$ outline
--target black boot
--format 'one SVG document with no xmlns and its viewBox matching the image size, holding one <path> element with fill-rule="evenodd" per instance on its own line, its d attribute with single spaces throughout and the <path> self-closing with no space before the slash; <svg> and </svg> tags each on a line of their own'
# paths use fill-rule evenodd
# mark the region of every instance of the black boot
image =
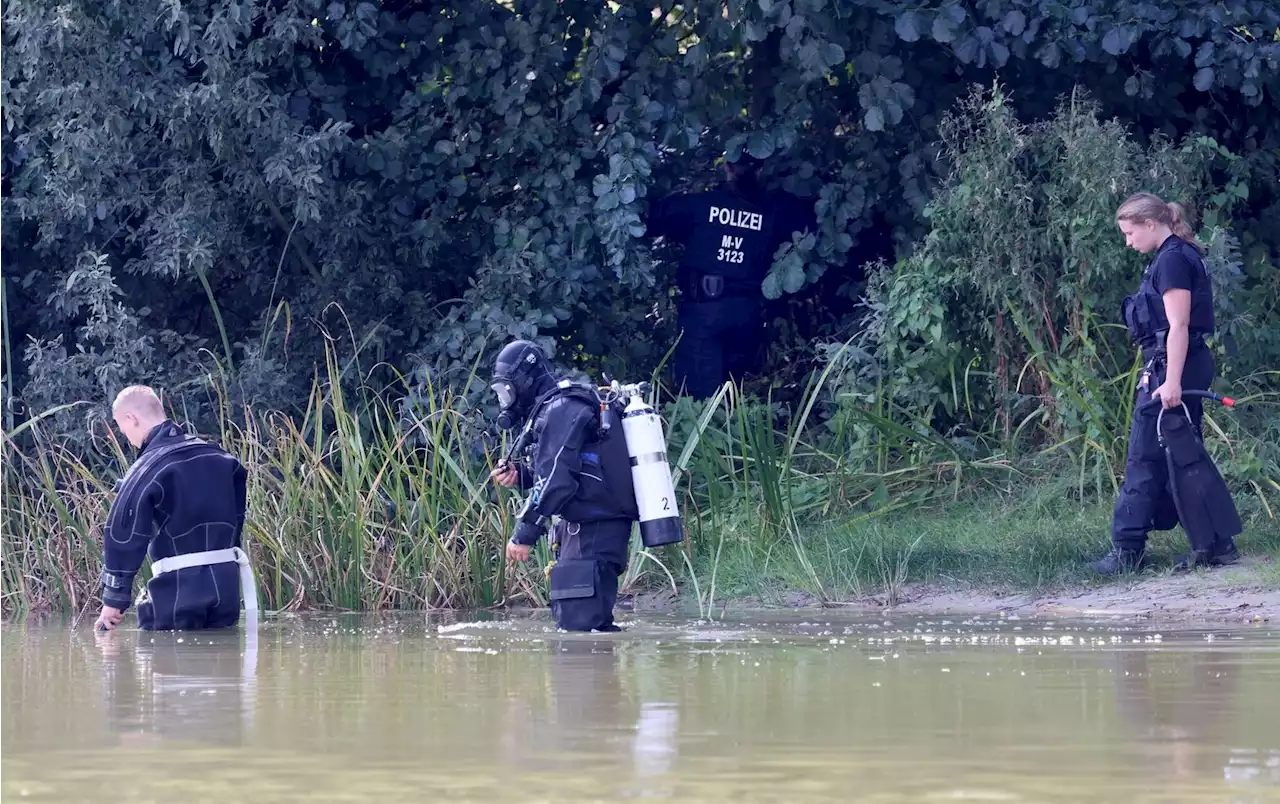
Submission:
<svg viewBox="0 0 1280 804">
<path fill-rule="evenodd" d="M 1210 559 L 1210 564 L 1216 566 L 1228 565 L 1234 563 L 1240 559 L 1240 555 L 1234 541 L 1230 536 L 1225 539 L 1220 539 L 1216 540 L 1214 545 L 1213 554 Z"/>
<path fill-rule="evenodd" d="M 1180 558 L 1178 562 L 1173 566 L 1174 571 L 1186 571 L 1199 567 L 1214 567 L 1232 564 L 1239 560 L 1240 556 L 1233 539 L 1229 538 L 1216 540 L 1210 550 L 1194 551 Z"/>
<path fill-rule="evenodd" d="M 1194 550 L 1189 553 L 1184 555 L 1179 558 L 1172 568 L 1173 572 L 1184 572 L 1192 570 L 1198 567 L 1207 567 L 1211 565 L 1213 555 L 1211 551 L 1198 551 Z"/>
<path fill-rule="evenodd" d="M 1100 559 L 1090 563 L 1090 567 L 1094 572 L 1106 576 L 1110 576 L 1126 572 L 1137 571 L 1143 567 L 1145 559 L 1145 551 L 1113 547 L 1111 551 Z"/>
</svg>

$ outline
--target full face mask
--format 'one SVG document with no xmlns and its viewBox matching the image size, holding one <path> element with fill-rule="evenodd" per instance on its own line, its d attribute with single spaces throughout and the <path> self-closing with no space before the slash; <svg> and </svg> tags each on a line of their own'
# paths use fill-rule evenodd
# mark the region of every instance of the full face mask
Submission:
<svg viewBox="0 0 1280 804">
<path fill-rule="evenodd" d="M 517 418 L 515 409 L 517 401 L 515 390 L 511 382 L 503 379 L 493 381 L 490 386 L 498 399 L 500 410 L 497 421 L 498 426 L 504 430 L 510 430 L 515 427 Z"/>
<path fill-rule="evenodd" d="M 502 430 L 509 430 L 519 425 L 528 413 L 540 382 L 552 375 L 544 354 L 534 343 L 526 341 L 516 341 L 503 348 L 497 358 L 491 387 L 498 399 L 500 408 L 497 424 Z"/>
</svg>

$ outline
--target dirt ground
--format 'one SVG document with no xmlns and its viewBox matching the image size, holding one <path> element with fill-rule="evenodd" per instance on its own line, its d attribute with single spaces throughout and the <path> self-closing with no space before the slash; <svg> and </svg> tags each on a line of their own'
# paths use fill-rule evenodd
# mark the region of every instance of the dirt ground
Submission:
<svg viewBox="0 0 1280 804">
<path fill-rule="evenodd" d="M 1157 621 L 1234 623 L 1280 622 L 1280 575 L 1270 560 L 1248 558 L 1234 565 L 1191 573 L 1147 575 L 1077 586 L 1038 594 L 987 587 L 967 587 L 956 584 L 906 584 L 893 602 L 876 594 L 862 599 L 827 603 L 826 607 L 868 612 L 920 614 L 1014 614 L 1020 617 L 1110 616 Z M 804 592 L 792 591 L 782 596 L 781 605 L 787 608 L 815 608 L 823 605 L 820 600 Z M 752 598 L 727 601 L 728 609 L 744 609 L 777 607 Z M 638 608 L 669 608 L 674 600 L 636 600 Z M 715 609 L 725 605 L 717 601 Z"/>
</svg>

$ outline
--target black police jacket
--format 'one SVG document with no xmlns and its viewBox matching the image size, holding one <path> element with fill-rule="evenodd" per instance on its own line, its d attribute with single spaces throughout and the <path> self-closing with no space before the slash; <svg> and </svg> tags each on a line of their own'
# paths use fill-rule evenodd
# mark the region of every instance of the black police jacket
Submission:
<svg viewBox="0 0 1280 804">
<path fill-rule="evenodd" d="M 130 606 L 132 583 L 149 548 L 153 560 L 187 554 L 240 546 L 246 506 L 246 471 L 237 459 L 219 447 L 192 436 L 186 436 L 175 423 L 167 421 L 154 428 L 143 443 L 139 455 L 119 483 L 104 532 L 103 602 L 122 611 Z"/>
<path fill-rule="evenodd" d="M 612 519 L 639 519 L 631 474 L 630 459 L 617 409 L 610 405 L 602 412 L 596 395 L 591 389 L 562 382 L 556 389 L 543 397 L 531 415 L 532 467 L 521 472 L 522 486 L 531 487 L 529 497 L 520 514 L 512 541 L 517 544 L 534 545 L 542 535 L 551 516 L 556 515 L 567 521 L 580 523 Z M 601 416 L 606 418 L 610 426 L 606 434 L 601 432 Z"/>
<path fill-rule="evenodd" d="M 761 285 L 771 266 L 773 256 L 779 246 L 791 239 L 793 233 L 815 226 L 812 205 L 786 192 L 763 191 L 748 199 L 725 186 L 705 192 L 661 198 L 654 202 L 646 222 L 647 234 L 660 236 L 685 245 L 679 272 L 681 290 L 689 293 L 692 286 L 694 300 L 701 300 L 698 290 L 703 277 L 710 276 L 723 278 L 721 295 L 759 295 Z"/>
<path fill-rule="evenodd" d="M 1133 340 L 1145 350 L 1157 347 L 1159 334 L 1168 332 L 1169 324 L 1165 311 L 1163 294 L 1171 289 L 1179 288 L 1191 291 L 1191 308 L 1188 328 L 1190 333 L 1203 336 L 1214 331 L 1213 299 L 1211 281 L 1200 253 L 1193 244 L 1171 235 L 1159 248 L 1155 258 L 1145 270 L 1137 292 L 1125 298 L 1122 305 L 1122 316 Z"/>
</svg>

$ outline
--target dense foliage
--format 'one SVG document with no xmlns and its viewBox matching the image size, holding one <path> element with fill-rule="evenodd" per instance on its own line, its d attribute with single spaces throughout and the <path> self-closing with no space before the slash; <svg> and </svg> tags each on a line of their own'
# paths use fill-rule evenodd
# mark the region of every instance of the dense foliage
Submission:
<svg viewBox="0 0 1280 804">
<path fill-rule="evenodd" d="M 754 404 L 732 392 L 704 409 L 684 399 L 666 408 L 690 540 L 681 549 L 700 604 L 713 598 L 722 547 L 744 546 L 760 586 L 797 583 L 820 596 L 1008 559 L 1036 577 L 1060 571 L 1106 543 L 1104 522 L 1057 510 L 1075 528 L 958 549 L 905 528 L 845 544 L 821 536 L 829 525 L 923 508 L 969 483 L 1006 493 L 1046 455 L 1077 470 L 1059 504 L 1107 507 L 1123 460 L 1134 354 L 1115 318 L 1143 263 L 1117 237 L 1111 216 L 1124 195 L 1143 188 L 1194 204 L 1218 293 L 1220 374 L 1259 407 L 1213 421 L 1211 443 L 1251 522 L 1245 547 L 1270 549 L 1280 483 L 1280 420 L 1267 414 L 1280 367 L 1280 121 L 1280 11 L 1268 3 L 828 2 L 821 0 L 631 4 L 538 1 L 440 4 L 384 2 L 12 3 L 3 14 L 4 609 L 92 606 L 102 516 L 127 453 L 104 421 L 85 428 L 83 405 L 23 425 L 26 415 L 83 399 L 99 403 L 127 382 L 149 381 L 245 461 L 252 474 L 250 542 L 268 606 L 448 606 L 543 600 L 537 566 L 509 573 L 501 558 L 513 500 L 482 481 L 492 457 L 479 453 L 472 400 L 496 343 L 514 335 L 539 337 L 580 368 L 647 375 L 677 336 L 669 288 L 673 254 L 645 235 L 644 214 L 653 196 L 715 183 L 717 156 L 744 147 L 771 157 L 767 180 L 816 202 L 820 231 L 783 247 L 763 287 L 778 325 L 768 380 L 796 405 Z M 794 555 L 797 580 L 769 563 L 779 552 Z M 420 405 L 401 408 L 399 373 Z M 868 551 L 866 566 L 823 565 Z M 636 556 L 631 571 L 670 578 Z"/>
<path fill-rule="evenodd" d="M 38 3 L 18 0 L 5 4 L 3 34 L 4 381 L 10 419 L 74 399 L 101 399 L 129 381 L 151 381 L 175 391 L 198 387 L 216 359 L 240 402 L 290 407 L 303 402 L 325 345 L 315 327 L 344 338 L 350 377 L 383 360 L 422 382 L 465 378 L 485 349 L 513 335 L 542 337 L 591 367 L 604 354 L 614 372 L 645 373 L 671 344 L 670 262 L 644 235 L 644 211 L 654 195 L 717 181 L 713 162 L 724 147 L 774 156 L 768 180 L 816 200 L 821 231 L 781 253 L 764 288 L 784 316 L 776 367 L 800 366 L 814 339 L 843 339 L 859 329 L 860 265 L 874 257 L 906 257 L 931 224 L 963 229 L 963 221 L 925 218 L 932 183 L 945 169 L 939 123 L 973 85 L 999 79 L 1024 120 L 1043 120 L 1078 86 L 1131 129 L 1143 154 L 1152 137 L 1206 136 L 1240 163 L 1226 175 L 1221 161 L 1187 188 L 1230 187 L 1244 204 L 1214 204 L 1239 241 L 1238 262 L 1250 286 L 1274 287 L 1280 212 L 1277 172 L 1280 150 L 1280 8 L 1264 0 L 1057 3 L 1038 0 L 709 0 L 642 5 L 564 0 L 446 3 L 297 0 L 241 0 Z M 970 290 L 983 301 L 965 326 L 981 329 L 998 293 L 1010 292 L 1033 327 L 1051 295 L 1054 315 L 1070 315 L 1077 301 L 1024 280 L 1019 290 L 994 280 L 1013 258 L 1027 262 L 1026 279 L 1051 283 L 1056 270 L 1043 249 L 992 255 Z M 1068 220 L 1051 223 L 1078 250 L 1109 231 L 1078 232 Z M 1256 336 L 1246 371 L 1278 355 L 1276 341 Z M 1105 321 L 1118 286 L 1086 303 Z M 955 249 L 1020 247 L 998 238 L 946 246 Z M 953 331 L 939 349 L 973 333 Z"/>
</svg>

